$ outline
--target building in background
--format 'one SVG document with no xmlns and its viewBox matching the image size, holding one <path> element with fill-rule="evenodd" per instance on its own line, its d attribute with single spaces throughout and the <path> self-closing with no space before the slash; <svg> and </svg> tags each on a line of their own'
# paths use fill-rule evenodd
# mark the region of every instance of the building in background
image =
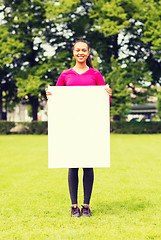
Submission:
<svg viewBox="0 0 161 240">
<path fill-rule="evenodd" d="M 156 103 L 147 103 L 146 105 L 138 104 L 133 105 L 130 107 L 130 111 L 128 115 L 127 116 L 127 121 L 151 121 L 155 116 L 157 112 L 156 105 Z"/>
<path fill-rule="evenodd" d="M 24 122 L 32 121 L 32 119 L 28 114 L 28 105 L 24 104 L 18 104 L 14 109 L 14 111 L 10 113 L 8 111 L 7 116 L 7 121 Z M 38 120 L 41 121 L 47 121 L 48 119 L 47 106 L 47 102 L 43 102 L 43 109 L 38 112 Z"/>
</svg>

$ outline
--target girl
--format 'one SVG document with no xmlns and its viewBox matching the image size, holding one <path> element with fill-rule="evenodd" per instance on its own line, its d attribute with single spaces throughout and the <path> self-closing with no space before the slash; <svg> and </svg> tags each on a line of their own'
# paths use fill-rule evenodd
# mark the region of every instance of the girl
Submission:
<svg viewBox="0 0 161 240">
<path fill-rule="evenodd" d="M 90 56 L 89 47 L 87 42 L 83 40 L 78 40 L 74 45 L 73 50 L 73 54 L 76 60 L 76 63 L 74 67 L 63 72 L 60 76 L 57 82 L 56 86 L 79 86 L 100 85 L 105 85 L 104 79 L 99 71 L 93 69 L 91 60 Z M 93 168 L 83 168 L 83 177 L 84 199 L 84 204 L 82 205 L 81 212 L 82 216 L 89 217 L 91 216 L 89 205 L 93 186 L 94 176 Z M 71 217 L 80 217 L 80 210 L 78 206 L 77 198 L 78 184 L 78 168 L 70 168 L 68 174 L 68 178 L 69 190 L 72 204 L 71 213 Z M 110 97 L 112 95 L 112 91 L 107 84 L 105 88 Z M 47 89 L 46 94 L 48 98 L 52 94 Z"/>
</svg>

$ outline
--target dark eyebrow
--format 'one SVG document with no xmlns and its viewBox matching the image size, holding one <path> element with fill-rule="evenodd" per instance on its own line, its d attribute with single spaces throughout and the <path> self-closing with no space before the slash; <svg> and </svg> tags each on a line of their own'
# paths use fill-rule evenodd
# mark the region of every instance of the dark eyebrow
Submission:
<svg viewBox="0 0 161 240">
<path fill-rule="evenodd" d="M 86 48 L 82 48 L 82 50 L 88 50 Z M 76 50 L 80 50 L 80 48 L 76 48 Z"/>
</svg>

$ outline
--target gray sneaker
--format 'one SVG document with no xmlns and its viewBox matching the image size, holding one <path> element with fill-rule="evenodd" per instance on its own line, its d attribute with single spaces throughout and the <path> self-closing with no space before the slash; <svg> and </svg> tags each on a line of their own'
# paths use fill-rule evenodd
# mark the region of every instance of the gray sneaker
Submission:
<svg viewBox="0 0 161 240">
<path fill-rule="evenodd" d="M 71 211 L 71 217 L 75 217 L 76 218 L 80 217 L 80 211 L 79 207 L 75 206 L 72 206 Z"/>
<path fill-rule="evenodd" d="M 91 217 L 90 209 L 88 205 L 82 205 L 81 212 L 82 216 L 87 217 Z"/>
</svg>

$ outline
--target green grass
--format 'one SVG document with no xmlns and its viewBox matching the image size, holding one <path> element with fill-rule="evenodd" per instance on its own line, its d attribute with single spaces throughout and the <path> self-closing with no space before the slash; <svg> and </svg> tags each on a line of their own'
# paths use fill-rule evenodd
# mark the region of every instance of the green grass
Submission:
<svg viewBox="0 0 161 240">
<path fill-rule="evenodd" d="M 18 135 L 0 136 L 0 239 L 10 240 L 11 239 L 26 240 L 53 239 L 51 240 L 66 239 L 112 239 L 116 240 L 139 239 L 161 239 L 161 153 L 160 149 L 161 139 L 161 134 L 156 135 L 111 135 L 111 168 L 101 168 L 95 169 L 95 179 L 91 203 L 92 217 L 87 219 L 82 217 L 78 219 L 74 219 L 70 217 L 70 199 L 68 191 L 67 175 L 68 169 L 48 169 L 47 156 L 47 136 L 28 136 Z M 82 175 L 82 168 L 79 172 L 80 183 L 79 186 L 79 205 L 83 203 Z"/>
</svg>

